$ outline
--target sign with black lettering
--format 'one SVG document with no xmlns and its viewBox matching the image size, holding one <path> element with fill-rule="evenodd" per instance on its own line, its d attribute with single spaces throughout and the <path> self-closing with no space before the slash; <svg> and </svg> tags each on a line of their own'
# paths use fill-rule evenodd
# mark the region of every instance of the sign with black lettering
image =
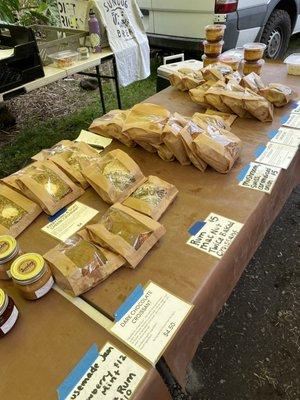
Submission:
<svg viewBox="0 0 300 400">
<path fill-rule="evenodd" d="M 57 0 L 58 9 L 61 23 L 62 27 L 66 28 L 70 28 L 83 30 L 85 29 L 89 4 L 89 0 Z"/>
<path fill-rule="evenodd" d="M 83 358 L 63 383 L 58 389 L 58 396 L 59 400 L 96 400 L 100 399 L 115 400 L 127 400 L 131 399 L 133 394 L 146 372 L 146 370 L 134 361 L 111 344 L 107 343 L 99 354 L 99 352 L 96 345 L 92 346 Z"/>
<path fill-rule="evenodd" d="M 281 170 L 280 168 L 270 166 L 253 162 L 251 162 L 240 172 L 239 177 L 239 185 L 243 187 L 263 192 L 270 194 L 272 190 Z"/>
</svg>

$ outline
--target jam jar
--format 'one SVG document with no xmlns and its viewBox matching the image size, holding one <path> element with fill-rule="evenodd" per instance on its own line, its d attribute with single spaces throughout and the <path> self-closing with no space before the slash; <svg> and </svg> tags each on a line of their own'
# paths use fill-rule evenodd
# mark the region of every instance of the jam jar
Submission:
<svg viewBox="0 0 300 400">
<path fill-rule="evenodd" d="M 11 279 L 10 269 L 13 262 L 20 254 L 21 253 L 18 245 L 16 239 L 11 236 L 7 235 L 4 235 L 0 236 L 0 279 L 2 280 L 6 280 Z"/>
<path fill-rule="evenodd" d="M 18 318 L 19 312 L 12 299 L 0 288 L 0 337 L 3 337 L 5 335 L 12 329 L 16 322 Z"/>
<path fill-rule="evenodd" d="M 50 268 L 42 256 L 36 253 L 28 253 L 20 256 L 14 261 L 11 267 L 11 274 L 14 284 L 24 298 L 30 300 L 35 300 L 41 298 L 49 292 L 54 283 Z"/>
</svg>

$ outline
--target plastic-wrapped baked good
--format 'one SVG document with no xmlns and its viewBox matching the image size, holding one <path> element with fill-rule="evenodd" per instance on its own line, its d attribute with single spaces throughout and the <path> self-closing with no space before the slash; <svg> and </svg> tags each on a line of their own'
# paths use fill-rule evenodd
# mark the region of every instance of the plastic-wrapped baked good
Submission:
<svg viewBox="0 0 300 400">
<path fill-rule="evenodd" d="M 223 39 L 226 26 L 227 25 L 219 24 L 210 24 L 212 25 L 207 25 L 205 28 L 205 34 L 207 41 L 212 42 L 218 42 L 222 40 Z"/>
<path fill-rule="evenodd" d="M 267 87 L 260 89 L 260 94 L 264 97 L 276 107 L 282 107 L 288 104 L 295 96 L 295 94 L 293 90 L 289 87 L 285 85 L 277 83 L 270 83 Z"/>
<path fill-rule="evenodd" d="M 183 143 L 187 154 L 191 161 L 194 166 L 202 172 L 204 172 L 207 166 L 207 165 L 199 155 L 195 151 L 193 143 L 194 140 L 198 135 L 204 133 L 205 129 L 199 126 L 197 122 L 198 122 L 197 118 L 192 118 L 181 131 L 180 134 Z"/>
<path fill-rule="evenodd" d="M 253 72 L 260 76 L 262 69 L 262 68 L 265 63 L 264 59 L 253 62 L 242 61 L 242 66 L 243 74 L 246 75 L 247 75 Z"/>
<path fill-rule="evenodd" d="M 37 217 L 42 211 L 40 207 L 35 203 L 25 197 L 19 193 L 3 184 L 0 184 L 0 235 L 10 235 L 16 237 L 30 225 Z"/>
<path fill-rule="evenodd" d="M 245 88 L 247 88 L 251 90 L 256 93 L 259 93 L 260 90 L 265 88 L 265 86 L 262 80 L 259 75 L 258 75 L 254 72 L 251 73 L 243 77 L 240 84 Z"/>
<path fill-rule="evenodd" d="M 165 228 L 160 224 L 152 219 L 118 203 L 111 207 L 101 219 L 100 223 L 88 226 L 87 229 L 91 238 L 94 242 L 119 254 L 126 259 L 131 268 L 135 268 L 153 246 L 165 233 Z"/>
<path fill-rule="evenodd" d="M 118 255 L 89 241 L 84 239 L 78 235 L 74 235 L 65 242 L 60 244 L 46 253 L 44 257 L 49 264 L 57 285 L 73 296 L 77 296 L 89 290 L 106 279 L 115 271 L 125 264 L 125 259 Z"/>
<path fill-rule="evenodd" d="M 209 57 L 204 54 L 202 55 L 203 67 L 207 67 L 208 65 L 218 63 L 219 61 L 219 57 L 215 58 L 213 58 Z"/>
<path fill-rule="evenodd" d="M 99 118 L 95 119 L 91 125 L 90 124 L 89 130 L 94 133 L 107 137 L 118 140 L 122 143 L 129 147 L 133 147 L 135 144 L 123 131 L 123 127 L 128 114 L 129 114 L 130 110 L 113 110 Z"/>
<path fill-rule="evenodd" d="M 189 91 L 189 96 L 190 94 L 191 99 L 194 103 L 198 104 L 201 106 L 206 108 L 210 106 L 205 99 L 205 94 L 207 91 L 209 89 L 214 85 L 217 83 L 214 81 L 206 81 L 206 82 L 202 84 L 196 88 Z"/>
<path fill-rule="evenodd" d="M 219 111 L 226 113 L 230 113 L 231 109 L 224 102 L 221 95 L 225 91 L 226 87 L 226 83 L 222 81 L 218 81 L 217 83 L 207 90 L 204 96 L 206 102 L 215 108 Z"/>
<path fill-rule="evenodd" d="M 132 193 L 139 185 L 143 183 L 146 179 L 142 173 L 139 167 L 131 157 L 121 150 L 114 150 L 109 152 L 95 163 L 83 169 L 82 173 L 90 184 L 103 200 L 110 204 L 112 204 L 118 201 L 122 201 Z"/>
<path fill-rule="evenodd" d="M 248 43 L 243 46 L 244 48 L 244 59 L 249 62 L 254 62 L 259 60 L 263 58 L 264 52 L 267 46 L 263 43 L 254 42 L 252 43 Z"/>
<path fill-rule="evenodd" d="M 189 118 L 183 116 L 175 112 L 170 118 L 165 126 L 162 134 L 162 138 L 165 144 L 172 153 L 180 163 L 182 165 L 189 165 L 191 162 L 187 154 L 180 135 L 181 131 L 188 122 Z"/>
<path fill-rule="evenodd" d="M 185 90 L 189 90 L 198 86 L 204 81 L 201 71 L 198 71 L 187 68 L 182 68 L 177 71 L 182 74 L 182 80 Z"/>
<path fill-rule="evenodd" d="M 214 42 L 210 42 L 206 40 L 204 42 L 203 40 L 204 51 L 205 55 L 206 55 L 212 58 L 216 58 L 221 54 L 224 43 L 224 41 Z"/>
<path fill-rule="evenodd" d="M 132 140 L 136 141 L 140 141 L 148 143 L 152 145 L 157 145 L 162 144 L 162 140 L 161 136 L 165 125 L 170 117 L 170 112 L 166 109 L 158 105 L 153 104 L 149 103 L 141 103 L 134 106 L 131 110 L 126 119 L 125 124 L 123 130 Z"/>
<path fill-rule="evenodd" d="M 211 64 L 201 70 L 204 80 L 209 81 L 211 80 L 216 82 L 220 80 L 225 80 L 225 76 L 233 73 L 233 69 L 228 65 L 219 62 L 217 63 Z"/>
<path fill-rule="evenodd" d="M 230 127 L 236 119 L 237 117 L 237 115 L 227 113 L 223 113 L 212 109 L 207 109 L 205 112 L 205 114 L 212 115 L 214 115 L 222 117 L 223 119 L 229 126 Z M 226 129 L 229 130 L 231 129 Z"/>
<path fill-rule="evenodd" d="M 178 191 L 175 186 L 157 177 L 153 176 L 149 176 L 147 180 L 128 197 L 123 203 L 124 205 L 149 216 L 155 220 L 159 220 L 159 219 L 169 206 L 174 200 L 178 193 Z"/>
<path fill-rule="evenodd" d="M 219 60 L 220 62 L 230 66 L 233 70 L 233 71 L 237 71 L 239 68 L 240 63 L 240 59 L 238 56 L 232 55 L 226 55 L 221 54 L 219 58 Z"/>
<path fill-rule="evenodd" d="M 197 121 L 198 125 L 205 129 L 206 129 L 207 126 L 214 126 L 214 127 L 223 129 L 230 130 L 230 126 L 222 116 L 215 114 L 210 114 L 204 113 L 206 114 L 200 113 L 196 113 L 192 116 L 197 119 Z M 224 114 L 227 115 L 231 115 L 229 114 Z"/>
<path fill-rule="evenodd" d="M 232 167 L 237 158 L 239 157 L 242 146 L 242 142 L 237 136 L 232 133 L 222 129 L 217 129 L 213 127 L 209 127 L 204 133 L 197 136 L 194 141 L 196 151 L 205 162 L 217 171 L 221 173 L 227 173 Z"/>
<path fill-rule="evenodd" d="M 48 161 L 41 162 L 37 161 L 19 173 L 16 178 L 16 182 L 27 197 L 39 204 L 46 213 L 52 215 L 76 199 L 84 193 L 84 190 L 76 185 L 51 161 L 47 160 Z"/>
<path fill-rule="evenodd" d="M 236 71 L 231 74 L 226 75 L 225 80 L 226 84 L 227 83 L 232 80 L 239 84 L 241 81 L 242 77 L 238 71 Z"/>
</svg>

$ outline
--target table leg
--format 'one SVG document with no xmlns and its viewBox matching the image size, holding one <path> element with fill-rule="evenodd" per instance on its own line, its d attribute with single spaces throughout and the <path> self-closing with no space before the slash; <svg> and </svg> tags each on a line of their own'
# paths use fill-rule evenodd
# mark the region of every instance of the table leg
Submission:
<svg viewBox="0 0 300 400">
<path fill-rule="evenodd" d="M 105 101 L 104 97 L 102 84 L 100 72 L 99 65 L 96 65 L 95 70 L 96 68 L 96 74 L 99 88 L 100 96 L 102 107 L 103 114 L 106 114 L 106 110 Z"/>
<path fill-rule="evenodd" d="M 118 104 L 118 108 L 121 109 L 122 109 L 121 99 L 120 92 L 118 77 L 118 73 L 117 68 L 115 57 L 113 57 L 113 61 L 114 77 L 116 89 L 117 98 Z"/>
</svg>

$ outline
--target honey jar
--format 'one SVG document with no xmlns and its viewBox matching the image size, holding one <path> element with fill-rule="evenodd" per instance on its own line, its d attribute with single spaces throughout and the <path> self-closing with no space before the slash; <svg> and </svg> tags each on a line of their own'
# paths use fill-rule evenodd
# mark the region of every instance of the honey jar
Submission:
<svg viewBox="0 0 300 400">
<path fill-rule="evenodd" d="M 19 313 L 17 308 L 14 303 L 14 302 L 11 297 L 9 297 L 0 287 L 0 337 L 3 337 L 5 335 L 12 329 L 16 322 L 18 318 Z"/>
<path fill-rule="evenodd" d="M 42 256 L 36 253 L 28 253 L 20 256 L 14 261 L 11 267 L 11 274 L 14 284 L 24 298 L 30 300 L 35 300 L 40 298 L 47 294 L 53 286 L 54 282 L 50 268 Z"/>
<path fill-rule="evenodd" d="M 4 235 L 0 236 L 0 279 L 2 280 L 6 280 L 11 279 L 10 269 L 13 262 L 20 254 L 21 253 L 19 247 L 16 240 L 12 236 L 8 235 Z"/>
</svg>

